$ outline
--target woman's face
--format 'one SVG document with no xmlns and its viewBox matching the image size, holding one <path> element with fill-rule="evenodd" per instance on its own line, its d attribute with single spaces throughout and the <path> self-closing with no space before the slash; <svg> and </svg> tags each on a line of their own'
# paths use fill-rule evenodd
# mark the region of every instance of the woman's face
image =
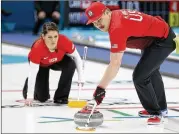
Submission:
<svg viewBox="0 0 179 134">
<path fill-rule="evenodd" d="M 43 35 L 42 36 L 46 45 L 50 51 L 54 51 L 56 48 L 58 40 L 58 32 L 56 31 L 48 31 L 47 34 Z"/>
</svg>

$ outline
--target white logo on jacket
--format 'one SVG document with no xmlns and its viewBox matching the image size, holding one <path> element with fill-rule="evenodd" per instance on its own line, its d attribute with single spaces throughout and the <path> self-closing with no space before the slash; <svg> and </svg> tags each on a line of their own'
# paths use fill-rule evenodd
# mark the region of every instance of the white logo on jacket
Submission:
<svg viewBox="0 0 179 134">
<path fill-rule="evenodd" d="M 53 58 L 48 60 L 50 61 L 48 62 L 52 63 L 57 61 L 57 58 Z"/>
<path fill-rule="evenodd" d="M 44 57 L 43 59 L 48 59 L 48 57 Z"/>
</svg>

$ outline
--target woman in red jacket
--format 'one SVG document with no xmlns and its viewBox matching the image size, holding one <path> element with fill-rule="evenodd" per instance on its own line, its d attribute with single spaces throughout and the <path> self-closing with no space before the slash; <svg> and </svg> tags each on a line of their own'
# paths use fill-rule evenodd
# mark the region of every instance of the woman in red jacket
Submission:
<svg viewBox="0 0 179 134">
<path fill-rule="evenodd" d="M 82 65 L 82 61 L 77 50 L 72 42 L 65 36 L 61 34 L 59 34 L 58 28 L 56 24 L 52 22 L 48 22 L 43 25 L 43 27 L 42 36 L 32 44 L 31 50 L 28 56 L 29 62 L 29 73 L 28 77 L 25 82 L 25 84 L 23 90 L 23 96 L 25 100 L 25 104 L 27 105 L 31 105 L 33 100 L 37 100 L 41 102 L 45 102 L 46 101 L 50 98 L 49 89 L 49 70 L 51 69 L 56 71 L 61 71 L 61 74 L 57 89 L 54 95 L 54 103 L 67 104 L 68 102 L 68 97 L 70 92 L 72 80 L 75 70 L 77 67 L 78 75 L 78 81 L 79 83 L 83 83 Z M 33 92 L 33 96 L 27 92 L 29 91 L 29 90 Z"/>
</svg>

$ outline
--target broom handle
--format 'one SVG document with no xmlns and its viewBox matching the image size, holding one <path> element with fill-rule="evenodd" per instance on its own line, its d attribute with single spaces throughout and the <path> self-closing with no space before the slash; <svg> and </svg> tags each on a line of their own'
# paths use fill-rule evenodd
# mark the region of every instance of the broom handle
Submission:
<svg viewBox="0 0 179 134">
<path fill-rule="evenodd" d="M 83 72 L 81 73 L 84 73 L 85 65 L 86 58 L 87 54 L 87 51 L 88 47 L 86 45 L 84 48 L 83 57 L 82 64 L 82 68 Z M 78 102 L 80 98 L 80 93 L 82 89 L 82 85 L 83 84 L 79 83 L 78 88 Z"/>
<path fill-rule="evenodd" d="M 85 127 L 88 127 L 91 117 L 92 116 L 97 105 L 96 101 L 94 101 L 93 107 L 89 116 L 87 120 L 87 124 L 86 122 Z"/>
<path fill-rule="evenodd" d="M 78 102 L 80 99 L 80 94 L 82 87 L 82 85 L 81 82 L 78 86 Z"/>
<path fill-rule="evenodd" d="M 87 53 L 87 51 L 88 47 L 86 46 L 84 47 L 83 58 L 83 63 L 82 68 L 84 73 L 85 66 L 85 64 Z"/>
</svg>

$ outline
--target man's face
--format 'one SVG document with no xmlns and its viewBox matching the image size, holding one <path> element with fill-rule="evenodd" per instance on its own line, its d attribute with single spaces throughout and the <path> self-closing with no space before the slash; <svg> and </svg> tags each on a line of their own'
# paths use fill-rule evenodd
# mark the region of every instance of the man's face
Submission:
<svg viewBox="0 0 179 134">
<path fill-rule="evenodd" d="M 43 35 L 43 39 L 44 39 L 46 45 L 50 51 L 54 51 L 56 48 L 58 40 L 58 32 L 56 31 L 48 31 L 47 34 Z"/>
<path fill-rule="evenodd" d="M 103 13 L 103 15 L 97 20 L 93 22 L 93 25 L 100 30 L 104 32 L 108 32 L 109 27 L 110 23 L 110 13 L 106 14 L 107 13 Z"/>
</svg>

